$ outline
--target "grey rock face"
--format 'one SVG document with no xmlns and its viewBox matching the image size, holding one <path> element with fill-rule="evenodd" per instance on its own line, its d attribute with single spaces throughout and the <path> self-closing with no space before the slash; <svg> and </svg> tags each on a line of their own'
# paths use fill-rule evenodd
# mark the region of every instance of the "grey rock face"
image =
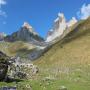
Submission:
<svg viewBox="0 0 90 90">
<path fill-rule="evenodd" d="M 1 33 L 0 34 L 0 41 L 3 41 L 4 39 L 5 36 L 6 38 L 6 34 L 3 32 Z"/>
<path fill-rule="evenodd" d="M 8 68 L 8 63 L 9 65 L 8 61 L 8 57 L 4 54 L 1 52 L 0 53 L 0 81 L 4 80 L 7 74 Z"/>
<path fill-rule="evenodd" d="M 0 81 L 3 80 L 4 80 L 8 70 L 8 65 L 4 64 L 0 64 Z"/>
<path fill-rule="evenodd" d="M 52 29 L 50 30 L 48 36 L 47 34 L 46 42 L 48 42 L 52 41 L 56 38 L 61 36 L 62 34 L 63 36 L 64 31 L 71 27 L 75 24 L 77 23 L 77 21 L 75 17 L 71 17 L 73 18 L 68 22 L 67 22 L 65 17 L 63 13 L 59 13 L 58 16 L 54 22 L 54 25 Z"/>
<path fill-rule="evenodd" d="M 33 26 L 31 26 L 27 23 L 25 22 L 23 26 L 16 32 L 11 35 L 6 37 L 5 40 L 6 41 L 13 41 L 11 42 L 16 41 L 21 41 L 32 42 L 39 41 L 37 42 L 42 42 L 44 39 L 37 34 L 32 27 Z"/>
</svg>

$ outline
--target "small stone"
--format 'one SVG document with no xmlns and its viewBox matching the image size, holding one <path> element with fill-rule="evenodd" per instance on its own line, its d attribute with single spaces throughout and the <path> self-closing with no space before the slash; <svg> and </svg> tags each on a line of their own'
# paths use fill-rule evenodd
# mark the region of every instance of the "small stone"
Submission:
<svg viewBox="0 0 90 90">
<path fill-rule="evenodd" d="M 60 89 L 57 90 L 66 90 L 68 89 L 64 86 L 61 86 Z"/>
</svg>

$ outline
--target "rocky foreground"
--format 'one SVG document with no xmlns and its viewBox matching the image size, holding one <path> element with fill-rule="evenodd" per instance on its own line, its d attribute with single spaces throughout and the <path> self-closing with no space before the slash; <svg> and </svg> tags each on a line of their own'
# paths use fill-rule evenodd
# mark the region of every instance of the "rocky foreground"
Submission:
<svg viewBox="0 0 90 90">
<path fill-rule="evenodd" d="M 21 62 L 21 61 L 20 57 L 11 57 L 11 58 L 5 55 L 4 53 L 0 52 L 0 81 L 6 81 L 10 79 L 29 79 L 33 77 L 33 75 L 37 74 L 39 70 L 37 66 L 36 66 L 31 63 L 25 63 Z"/>
<path fill-rule="evenodd" d="M 4 80 L 8 71 L 8 69 L 9 61 L 8 63 L 9 57 L 4 54 L 5 53 L 0 52 L 0 81 Z"/>
</svg>

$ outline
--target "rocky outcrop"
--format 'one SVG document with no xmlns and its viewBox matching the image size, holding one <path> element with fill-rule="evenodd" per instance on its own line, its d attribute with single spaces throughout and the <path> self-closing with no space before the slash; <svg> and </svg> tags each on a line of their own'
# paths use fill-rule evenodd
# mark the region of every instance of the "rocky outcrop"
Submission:
<svg viewBox="0 0 90 90">
<path fill-rule="evenodd" d="M 6 64 L 0 63 L 0 81 L 4 80 L 7 74 L 8 69 L 8 65 Z"/>
<path fill-rule="evenodd" d="M 5 36 L 6 38 L 6 34 L 3 32 L 1 32 L 0 35 L 0 41 L 3 41 L 4 39 Z"/>
<path fill-rule="evenodd" d="M 0 52 L 0 81 L 4 80 L 7 74 L 8 68 L 9 61 L 8 63 L 9 56 L 8 58 L 4 53 Z"/>
<path fill-rule="evenodd" d="M 61 35 L 66 28 L 66 20 L 63 13 L 59 13 L 58 15 L 58 19 L 57 17 L 55 21 L 54 19 L 54 27 L 53 27 L 51 35 L 48 35 L 47 40 L 46 38 L 46 42 L 49 42 L 55 39 L 56 37 Z"/>
<path fill-rule="evenodd" d="M 31 76 L 35 75 L 39 72 L 39 68 L 35 65 L 33 64 L 29 61 L 27 62 L 23 61 L 23 59 L 19 57 L 14 57 L 16 58 L 12 58 L 14 63 L 13 62 L 12 66 L 9 67 L 9 73 L 8 73 L 10 77 L 15 78 L 21 79 L 25 79 L 28 78 L 26 77 L 31 78 Z M 25 60 L 26 60 L 26 59 L 25 58 Z"/>
<path fill-rule="evenodd" d="M 67 23 L 67 27 L 71 27 L 72 26 L 76 23 L 77 23 L 77 19 L 75 17 L 71 17 L 73 18 Z"/>
<path fill-rule="evenodd" d="M 72 26 L 76 23 L 77 23 L 77 21 L 74 16 L 69 22 L 66 22 L 66 19 L 63 13 L 59 13 L 58 15 L 58 19 L 57 17 L 55 21 L 54 19 L 54 27 L 48 32 L 51 33 L 47 35 L 46 42 L 49 42 L 55 39 L 56 38 L 61 36 L 65 30 L 66 30 Z"/>
<path fill-rule="evenodd" d="M 11 42 L 16 41 L 20 41 L 33 42 L 42 42 L 43 40 L 43 38 L 38 35 L 34 30 L 31 25 L 30 25 L 26 22 L 24 22 L 24 23 L 20 29 L 16 32 L 11 35 L 6 37 L 5 40 L 6 41 L 13 41 Z"/>
</svg>

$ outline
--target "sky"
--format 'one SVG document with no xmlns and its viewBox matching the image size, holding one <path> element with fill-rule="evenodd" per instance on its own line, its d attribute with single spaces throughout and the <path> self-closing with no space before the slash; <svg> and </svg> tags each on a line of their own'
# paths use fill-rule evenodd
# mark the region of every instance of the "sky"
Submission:
<svg viewBox="0 0 90 90">
<path fill-rule="evenodd" d="M 65 16 L 67 21 L 69 21 L 72 17 L 76 17 L 78 20 L 82 19 L 86 19 L 89 15 L 90 17 L 90 0 L 0 0 L 0 32 L 5 32 L 7 34 L 11 34 L 16 31 L 18 31 L 23 24 L 24 22 L 28 22 L 34 29 L 37 32 L 43 37 L 45 37 L 47 33 L 52 27 L 55 19 L 56 19 L 59 12 L 62 13 L 64 13 Z"/>
</svg>

